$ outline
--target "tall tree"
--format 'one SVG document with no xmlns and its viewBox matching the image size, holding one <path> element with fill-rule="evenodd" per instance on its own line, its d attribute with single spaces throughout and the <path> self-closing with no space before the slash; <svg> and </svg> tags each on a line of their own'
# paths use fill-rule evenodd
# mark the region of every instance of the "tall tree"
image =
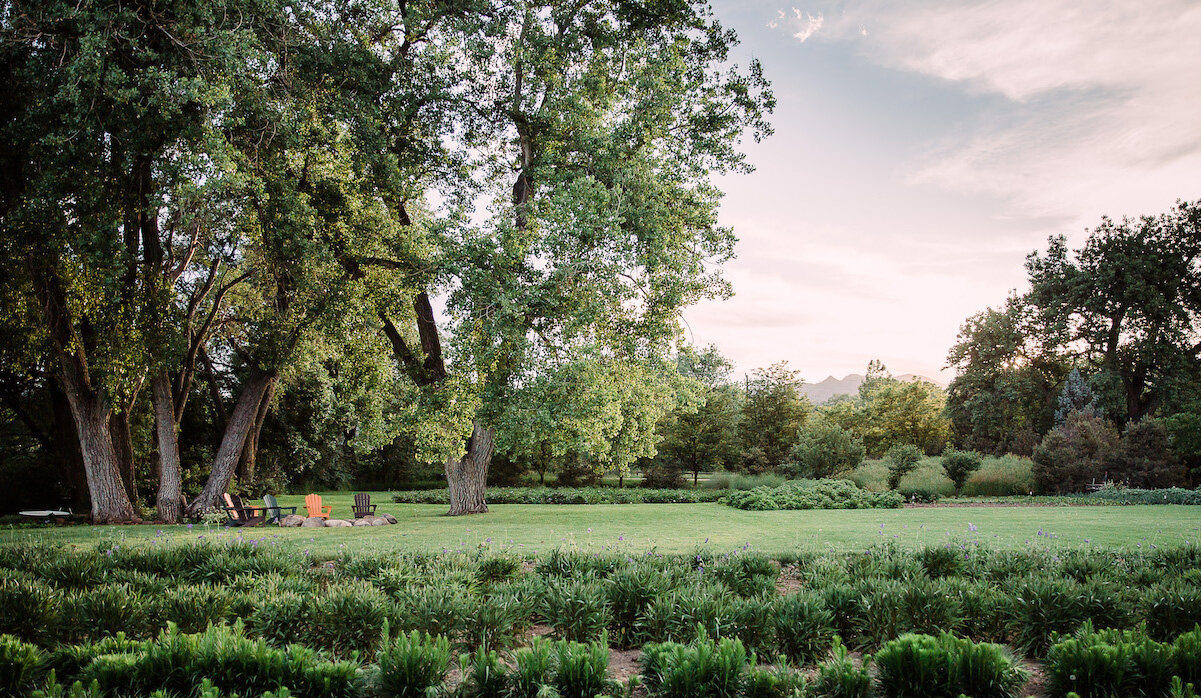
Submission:
<svg viewBox="0 0 1201 698">
<path fill-rule="evenodd" d="M 1083 247 L 1071 254 L 1064 237 L 1052 238 L 1045 253 L 1031 253 L 1026 264 L 1031 283 L 1029 301 L 1036 309 L 1042 341 L 1057 346 L 1097 372 L 1100 383 L 1111 382 L 1116 387 L 1115 405 L 1101 404 L 1106 413 L 1122 422 L 1137 420 L 1155 411 L 1175 392 L 1201 378 L 1201 344 L 1197 335 L 1201 312 L 1201 203 L 1179 202 L 1173 210 L 1160 216 L 1116 221 L 1106 218 L 1091 232 Z"/>
<path fill-rule="evenodd" d="M 808 400 L 800 391 L 802 382 L 797 371 L 791 370 L 786 362 L 779 362 L 766 369 L 756 369 L 747 377 L 746 392 L 739 429 L 742 445 L 742 467 L 751 472 L 760 472 L 778 467 L 789 461 L 799 433 L 811 410 Z"/>
</svg>

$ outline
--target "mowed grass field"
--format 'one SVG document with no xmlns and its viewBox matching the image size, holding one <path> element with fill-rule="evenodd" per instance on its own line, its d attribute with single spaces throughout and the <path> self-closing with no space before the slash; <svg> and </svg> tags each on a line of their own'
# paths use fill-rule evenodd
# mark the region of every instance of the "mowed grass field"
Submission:
<svg viewBox="0 0 1201 698">
<path fill-rule="evenodd" d="M 883 510 L 744 511 L 718 504 L 538 505 L 493 505 L 489 513 L 464 517 L 444 517 L 445 505 L 404 505 L 392 503 L 388 493 L 374 493 L 379 512 L 396 515 L 398 525 L 343 528 L 281 528 L 274 526 L 241 529 L 199 524 L 189 526 L 75 526 L 11 527 L 0 529 L 0 543 L 57 543 L 86 546 L 156 541 L 183 542 L 201 539 L 255 540 L 257 544 L 288 546 L 317 553 L 356 551 L 473 552 L 481 548 L 531 556 L 560 547 L 630 552 L 688 553 L 700 546 L 719 551 L 745 548 L 773 555 L 795 551 L 858 550 L 882 543 L 919 547 L 934 544 L 980 544 L 995 548 L 1130 548 L 1169 547 L 1201 541 L 1201 507 L 1168 505 L 1142 506 L 1027 506 L 929 507 Z M 333 504 L 333 517 L 350 517 L 351 493 L 322 493 L 326 504 Z M 280 505 L 303 507 L 303 496 L 280 496 Z"/>
</svg>

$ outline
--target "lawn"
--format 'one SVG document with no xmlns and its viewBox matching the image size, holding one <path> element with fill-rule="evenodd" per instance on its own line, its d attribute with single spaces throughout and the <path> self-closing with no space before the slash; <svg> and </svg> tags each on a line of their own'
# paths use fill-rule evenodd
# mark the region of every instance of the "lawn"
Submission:
<svg viewBox="0 0 1201 698">
<path fill-rule="evenodd" d="M 445 505 L 404 505 L 392 503 L 387 493 L 374 493 L 380 511 L 395 514 L 400 523 L 390 526 L 318 529 L 270 527 L 238 530 L 211 526 L 13 527 L 0 530 L 0 543 L 36 541 L 107 546 L 124 541 L 164 539 L 182 541 L 213 537 L 262 539 L 264 543 L 321 552 L 354 551 L 473 551 L 482 546 L 530 555 L 560 547 L 637 552 L 686 553 L 701 545 L 723 551 L 746 547 L 772 555 L 801 550 L 856 550 L 886 541 L 910 548 L 947 541 L 976 542 L 999 548 L 1058 547 L 1143 548 L 1172 546 L 1201 540 L 1201 507 L 1167 505 L 1145 506 L 1038 506 L 909 508 L 896 510 L 822 510 L 759 512 L 743 511 L 717 504 L 560 505 L 494 505 L 487 514 L 464 517 L 445 517 Z M 352 494 L 323 493 L 335 516 L 349 514 Z M 281 496 L 281 505 L 303 505 L 302 496 Z"/>
</svg>

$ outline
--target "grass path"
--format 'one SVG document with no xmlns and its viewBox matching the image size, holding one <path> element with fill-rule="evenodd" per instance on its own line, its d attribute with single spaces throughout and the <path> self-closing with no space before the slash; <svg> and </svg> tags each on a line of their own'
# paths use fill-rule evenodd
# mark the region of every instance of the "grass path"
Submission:
<svg viewBox="0 0 1201 698">
<path fill-rule="evenodd" d="M 700 544 L 722 551 L 746 546 L 770 554 L 802 550 L 855 550 L 890 540 L 907 548 L 950 541 L 960 543 L 972 541 L 998 548 L 1096 546 L 1110 548 L 1166 547 L 1201 541 L 1201 506 L 1126 506 L 909 508 L 896 510 L 824 510 L 769 512 L 747 512 L 716 504 L 569 505 L 493 505 L 487 514 L 464 517 L 444 517 L 445 505 L 400 505 L 378 492 L 379 511 L 393 513 L 399 520 L 399 525 L 332 529 L 283 529 L 272 527 L 239 530 L 202 526 L 76 526 L 0 529 L 0 543 L 49 542 L 89 545 L 160 539 L 182 541 L 205 537 L 262 539 L 265 543 L 323 552 L 351 549 L 358 551 L 472 551 L 482 546 L 532 555 L 562 546 L 632 552 L 688 553 Z M 349 515 L 351 495 L 330 493 L 323 495 L 334 507 L 334 517 Z M 303 505 L 302 496 L 279 497 L 283 506 Z"/>
</svg>

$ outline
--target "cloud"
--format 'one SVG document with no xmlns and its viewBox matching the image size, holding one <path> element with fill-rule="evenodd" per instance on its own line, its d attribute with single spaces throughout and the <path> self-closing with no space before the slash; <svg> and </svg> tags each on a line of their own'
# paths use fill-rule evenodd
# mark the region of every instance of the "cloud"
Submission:
<svg viewBox="0 0 1201 698">
<path fill-rule="evenodd" d="M 908 180 L 951 190 L 999 195 L 1025 214 L 1093 225 L 1102 213 L 1120 215 L 1159 212 L 1177 198 L 1196 198 L 1201 190 L 1181 190 L 1180 181 L 1201 181 L 1201 90 L 1196 86 L 1201 67 L 1201 5 L 1187 0 L 1103 1 L 1086 3 L 1040 0 L 975 1 L 932 0 L 905 4 L 875 0 L 852 0 L 823 8 L 822 42 L 854 42 L 855 50 L 882 66 L 946 81 L 949 87 L 980 98 L 981 110 L 969 116 L 964 129 L 930 144 L 925 158 L 912 164 Z"/>
<path fill-rule="evenodd" d="M 821 29 L 824 22 L 823 14 L 819 13 L 815 16 L 803 12 L 793 7 L 790 15 L 783 10 L 778 11 L 778 16 L 773 20 L 769 22 L 767 26 L 772 29 L 783 28 L 791 32 L 793 37 L 803 43 L 813 36 Z"/>
</svg>

